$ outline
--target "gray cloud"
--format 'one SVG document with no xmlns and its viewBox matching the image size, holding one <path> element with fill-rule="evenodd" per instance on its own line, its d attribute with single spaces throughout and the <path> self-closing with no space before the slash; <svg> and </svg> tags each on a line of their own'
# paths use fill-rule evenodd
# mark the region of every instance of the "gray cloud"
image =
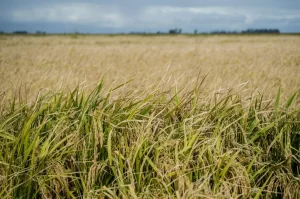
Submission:
<svg viewBox="0 0 300 199">
<path fill-rule="evenodd" d="M 73 31 L 69 29 L 79 29 L 79 31 L 88 32 L 123 31 L 148 31 L 167 30 L 171 28 L 177 27 L 190 32 L 197 28 L 199 31 L 224 30 L 239 30 L 247 28 L 278 28 L 284 31 L 300 31 L 298 23 L 300 18 L 300 2 L 293 0 L 288 1 L 270 0 L 266 0 L 262 2 L 257 0 L 248 1 L 228 0 L 213 0 L 204 2 L 195 0 L 185 1 L 173 0 L 165 0 L 161 1 L 155 0 L 150 2 L 133 0 L 123 1 L 117 0 L 113 3 L 108 1 L 98 1 L 94 0 L 84 1 L 75 0 L 59 1 L 55 0 L 51 1 L 46 1 L 28 0 L 25 5 L 21 0 L 11 0 L 13 1 L 0 2 L 0 29 L 8 31 L 15 27 L 35 29 L 44 29 L 56 32 Z"/>
<path fill-rule="evenodd" d="M 96 26 L 111 27 L 125 27 L 128 22 L 121 12 L 119 12 L 117 8 L 113 6 L 100 5 L 88 3 L 76 3 L 70 4 L 62 3 L 58 4 L 42 5 L 31 8 L 26 9 L 22 8 L 15 9 L 10 12 L 8 17 L 15 22 L 26 22 L 24 23 L 37 22 L 66 23 L 77 24 L 92 24 Z"/>
</svg>

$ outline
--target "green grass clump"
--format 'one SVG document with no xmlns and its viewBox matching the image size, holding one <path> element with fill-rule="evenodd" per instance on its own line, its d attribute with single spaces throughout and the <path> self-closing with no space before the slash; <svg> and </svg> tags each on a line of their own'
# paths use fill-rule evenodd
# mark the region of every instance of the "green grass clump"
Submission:
<svg viewBox="0 0 300 199">
<path fill-rule="evenodd" d="M 68 93 L 59 92 L 40 96 L 32 103 L 23 105 L 22 101 L 11 100 L 0 105 L 0 198 L 7 198 L 295 198 L 300 198 L 300 109 L 293 96 L 286 102 L 280 101 L 280 90 L 275 101 L 265 101 L 262 96 L 254 96 L 246 100 L 238 95 L 228 93 L 221 96 L 205 97 L 196 89 L 184 94 L 157 91 L 144 95 L 125 94 L 115 98 L 111 97 L 112 89 L 104 95 L 101 82 L 91 94 L 86 94 L 78 88 Z"/>
</svg>

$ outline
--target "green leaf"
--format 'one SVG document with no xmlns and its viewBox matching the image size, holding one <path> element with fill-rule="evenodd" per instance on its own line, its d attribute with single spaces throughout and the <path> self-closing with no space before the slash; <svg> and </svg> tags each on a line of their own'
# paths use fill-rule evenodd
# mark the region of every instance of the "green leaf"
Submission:
<svg viewBox="0 0 300 199">
<path fill-rule="evenodd" d="M 288 100 L 285 105 L 285 108 L 289 108 L 291 105 L 297 93 L 296 91 Z"/>
<path fill-rule="evenodd" d="M 238 150 L 230 159 L 229 161 L 224 168 L 224 170 L 223 168 L 220 174 L 220 179 L 223 179 L 225 175 L 232 163 L 235 159 L 237 156 L 239 152 Z"/>
<path fill-rule="evenodd" d="M 262 192 L 266 186 L 269 182 L 270 178 L 272 177 L 273 173 L 271 173 L 268 178 L 260 189 L 255 196 L 254 199 L 259 199 L 260 196 Z"/>
</svg>

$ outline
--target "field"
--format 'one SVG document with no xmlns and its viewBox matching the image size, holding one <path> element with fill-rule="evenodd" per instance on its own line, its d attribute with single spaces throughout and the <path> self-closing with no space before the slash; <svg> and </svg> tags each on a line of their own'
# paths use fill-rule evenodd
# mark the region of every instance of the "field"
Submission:
<svg viewBox="0 0 300 199">
<path fill-rule="evenodd" d="M 300 37 L 296 35 L 228 35 L 199 35 L 151 36 L 115 35 L 99 36 L 93 35 L 27 36 L 0 35 L 0 198 L 292 198 L 300 198 Z"/>
</svg>

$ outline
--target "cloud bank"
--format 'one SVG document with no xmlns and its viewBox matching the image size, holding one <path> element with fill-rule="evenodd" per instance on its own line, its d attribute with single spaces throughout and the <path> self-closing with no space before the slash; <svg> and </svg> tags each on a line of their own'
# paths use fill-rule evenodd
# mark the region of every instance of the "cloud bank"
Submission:
<svg viewBox="0 0 300 199">
<path fill-rule="evenodd" d="M 253 0 L 254 5 L 244 5 L 235 1 L 227 1 L 226 5 L 221 1 L 214 0 L 211 4 L 195 3 L 188 6 L 178 2 L 164 1 L 148 4 L 131 0 L 126 3 L 120 1 L 118 4 L 99 1 L 62 1 L 28 1 L 29 3 L 25 5 L 17 1 L 13 1 L 14 3 L 0 3 L 0 25 L 5 29 L 24 26 L 38 29 L 39 26 L 55 32 L 66 31 L 73 31 L 67 29 L 79 29 L 79 31 L 103 32 L 112 30 L 124 32 L 133 31 L 165 31 L 171 28 L 181 28 L 187 32 L 191 32 L 195 29 L 202 31 L 225 30 L 240 30 L 248 28 L 278 28 L 284 31 L 300 31 L 300 3 L 295 3 L 295 1 L 290 1 L 291 6 L 283 5 L 280 3 L 275 3 L 263 4 Z"/>
</svg>

